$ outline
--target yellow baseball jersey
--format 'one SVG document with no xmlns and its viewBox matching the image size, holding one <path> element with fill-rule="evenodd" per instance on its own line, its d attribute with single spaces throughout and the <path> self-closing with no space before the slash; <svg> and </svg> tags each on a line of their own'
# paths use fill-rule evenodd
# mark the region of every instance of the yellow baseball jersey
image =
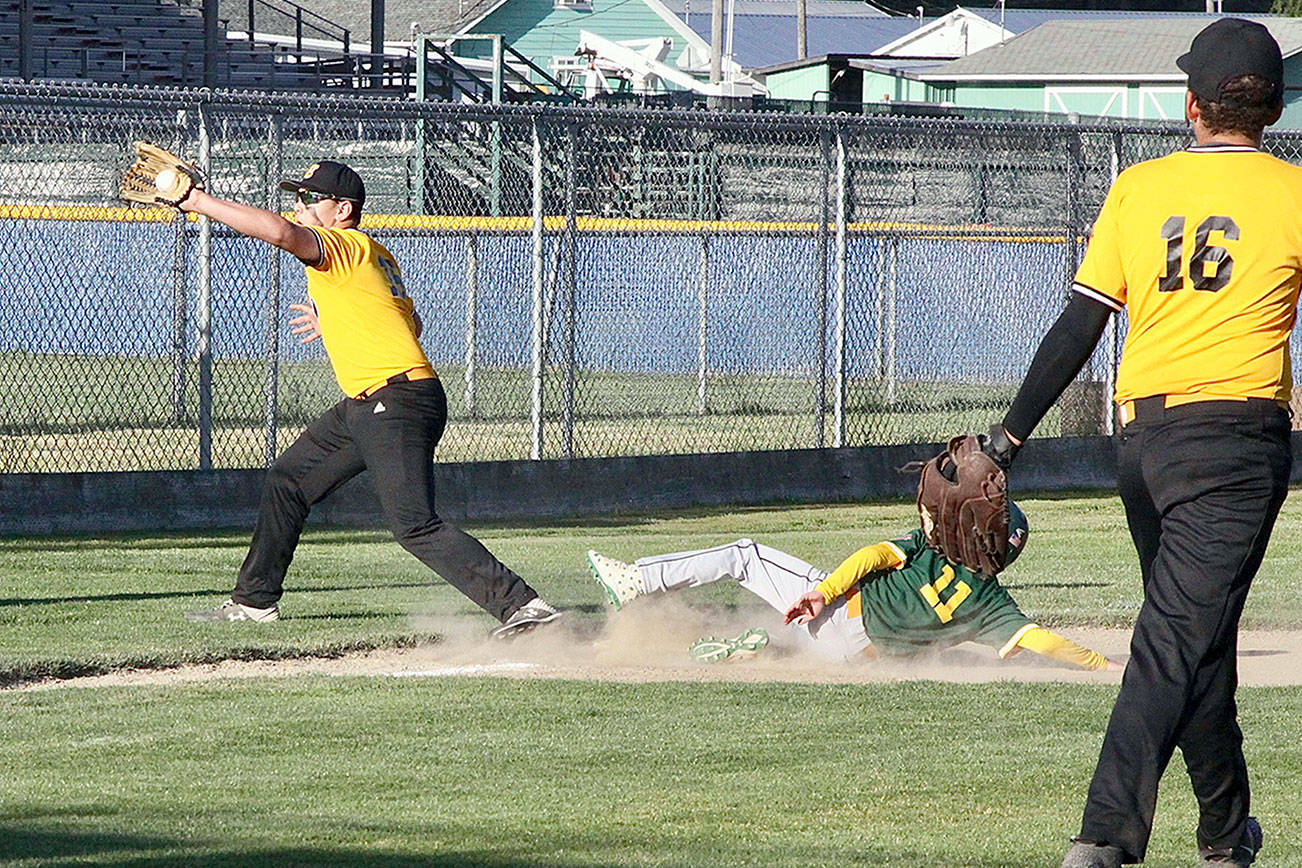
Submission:
<svg viewBox="0 0 1302 868">
<path fill-rule="evenodd" d="M 316 308 L 322 339 L 343 393 L 354 397 L 382 385 L 389 377 L 413 370 L 432 375 L 432 369 L 416 337 L 412 302 L 407 296 L 398 265 L 387 249 L 357 229 L 309 227 L 317 235 L 322 251 L 320 264 L 307 267 L 307 290 Z"/>
<path fill-rule="evenodd" d="M 1302 170 L 1248 146 L 1200 146 L 1133 166 L 1122 173 L 1108 192 L 1073 289 L 1117 309 L 1128 308 L 1129 329 L 1117 378 L 1117 403 L 1154 395 L 1168 395 L 1167 405 L 1203 400 L 1257 397 L 1288 402 L 1292 379 L 1288 346 L 1302 277 Z"/>
</svg>

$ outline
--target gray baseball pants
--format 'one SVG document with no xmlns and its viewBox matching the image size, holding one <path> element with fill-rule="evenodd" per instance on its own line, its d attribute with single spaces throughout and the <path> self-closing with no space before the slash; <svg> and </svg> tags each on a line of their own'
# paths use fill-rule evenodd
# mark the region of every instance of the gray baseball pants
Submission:
<svg viewBox="0 0 1302 868">
<path fill-rule="evenodd" d="M 711 548 L 641 558 L 636 561 L 647 593 L 701 586 L 728 577 L 735 578 L 742 587 L 755 594 L 780 613 L 784 613 L 801 596 L 827 577 L 826 572 L 782 551 L 744 539 Z M 831 659 L 852 658 L 862 654 L 871 644 L 860 618 L 849 615 L 844 596 L 834 601 L 815 620 L 803 625 L 792 624 L 790 628 L 805 648 L 818 656 Z"/>
</svg>

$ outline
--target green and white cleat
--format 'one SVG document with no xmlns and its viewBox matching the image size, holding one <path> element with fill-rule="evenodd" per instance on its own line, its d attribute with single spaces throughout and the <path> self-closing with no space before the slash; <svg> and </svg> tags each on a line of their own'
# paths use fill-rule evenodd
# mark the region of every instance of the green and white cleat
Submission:
<svg viewBox="0 0 1302 868">
<path fill-rule="evenodd" d="M 593 577 L 603 586 L 609 603 L 616 611 L 643 592 L 643 585 L 639 569 L 635 566 L 602 555 L 590 549 L 587 553 L 587 558 Z"/>
<path fill-rule="evenodd" d="M 769 639 L 767 631 L 762 628 L 755 627 L 747 630 L 731 642 L 735 653 L 753 654 L 767 646 Z"/>
<path fill-rule="evenodd" d="M 750 628 L 734 639 L 722 639 L 715 637 L 705 637 L 694 642 L 689 649 L 689 655 L 694 662 L 706 664 L 722 662 L 729 659 L 752 656 L 768 644 L 769 638 L 768 632 L 761 628 Z"/>
<path fill-rule="evenodd" d="M 727 659 L 732 653 L 732 648 L 729 640 L 712 637 L 704 637 L 695 641 L 689 648 L 688 654 L 694 662 L 705 664 L 721 662 Z"/>
</svg>

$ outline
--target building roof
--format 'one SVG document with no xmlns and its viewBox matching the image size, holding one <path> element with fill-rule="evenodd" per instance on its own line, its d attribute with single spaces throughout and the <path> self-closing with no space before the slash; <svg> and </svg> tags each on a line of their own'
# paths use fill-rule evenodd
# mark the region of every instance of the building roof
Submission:
<svg viewBox="0 0 1302 868">
<path fill-rule="evenodd" d="M 934 80 L 1046 78 L 1097 78 L 1105 76 L 1180 81 L 1186 79 L 1174 60 L 1188 49 L 1193 36 L 1219 15 L 1171 15 L 1159 17 L 1096 18 L 1065 20 L 1049 20 L 1000 44 L 949 62 L 922 77 Z M 1302 49 L 1302 19 L 1258 17 L 1273 32 L 1286 58 Z"/>
<path fill-rule="evenodd" d="M 911 26 L 916 26 L 917 19 L 892 16 L 872 6 L 852 0 L 806 0 L 806 13 L 808 17 L 825 17 L 875 19 L 881 21 L 912 22 Z M 739 16 L 768 15 L 795 19 L 795 3 L 790 0 L 733 0 L 733 10 Z M 689 5 L 694 18 L 698 13 L 708 18 L 712 7 L 712 0 L 665 0 L 665 5 L 676 14 L 681 16 Z M 725 2 L 725 14 L 729 5 Z"/>
<path fill-rule="evenodd" d="M 807 56 L 812 57 L 829 54 L 867 54 L 918 27 L 917 18 L 890 17 L 874 7 L 848 0 L 806 0 Z M 796 55 L 797 29 L 794 4 L 789 0 L 734 0 L 733 60 L 744 68 L 753 69 L 791 61 Z M 664 0 L 665 5 L 708 44 L 711 39 L 711 0 Z M 725 18 L 725 44 L 727 37 L 727 22 Z"/>
<path fill-rule="evenodd" d="M 1083 21 L 1116 20 L 1133 20 L 1147 18 L 1170 18 L 1195 17 L 1208 20 L 1217 16 L 1200 13 L 1189 13 L 1169 11 L 1093 10 L 1065 9 L 1046 9 L 1002 9 L 1002 22 L 1005 29 L 1013 33 L 1022 33 L 1050 21 L 1078 20 Z M 1001 10 L 997 8 L 982 8 L 960 7 L 969 13 L 997 25 L 1001 23 Z M 1234 17 L 1259 18 L 1264 16 L 1234 13 Z"/>
</svg>

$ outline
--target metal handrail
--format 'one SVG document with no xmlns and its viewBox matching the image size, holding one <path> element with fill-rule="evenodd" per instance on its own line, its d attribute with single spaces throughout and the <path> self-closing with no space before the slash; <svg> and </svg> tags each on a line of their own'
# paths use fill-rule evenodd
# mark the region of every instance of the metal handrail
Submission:
<svg viewBox="0 0 1302 868">
<path fill-rule="evenodd" d="M 475 101 L 482 101 L 486 93 L 491 97 L 492 87 L 487 84 L 476 74 L 461 64 L 447 51 L 436 44 L 428 43 L 428 47 L 440 54 L 447 65 L 464 74 L 468 80 L 472 81 L 479 85 L 480 89 L 477 93 L 463 86 L 452 76 L 444 76 L 444 80 L 454 88 Z"/>
<path fill-rule="evenodd" d="M 254 30 L 255 10 L 258 5 L 295 21 L 297 36 L 301 46 L 302 31 L 305 27 L 326 38 L 337 39 L 343 43 L 345 53 L 349 52 L 350 31 L 341 25 L 289 0 L 248 0 L 248 30 L 251 36 Z M 321 23 L 313 23 L 309 18 Z"/>
<path fill-rule="evenodd" d="M 509 54 L 521 62 L 559 90 L 561 94 L 572 99 L 579 99 L 579 94 L 572 92 L 569 88 L 508 44 L 504 41 L 502 45 L 503 51 Z M 532 87 L 536 92 L 545 93 L 538 85 L 510 67 L 505 65 L 506 69 Z"/>
</svg>

